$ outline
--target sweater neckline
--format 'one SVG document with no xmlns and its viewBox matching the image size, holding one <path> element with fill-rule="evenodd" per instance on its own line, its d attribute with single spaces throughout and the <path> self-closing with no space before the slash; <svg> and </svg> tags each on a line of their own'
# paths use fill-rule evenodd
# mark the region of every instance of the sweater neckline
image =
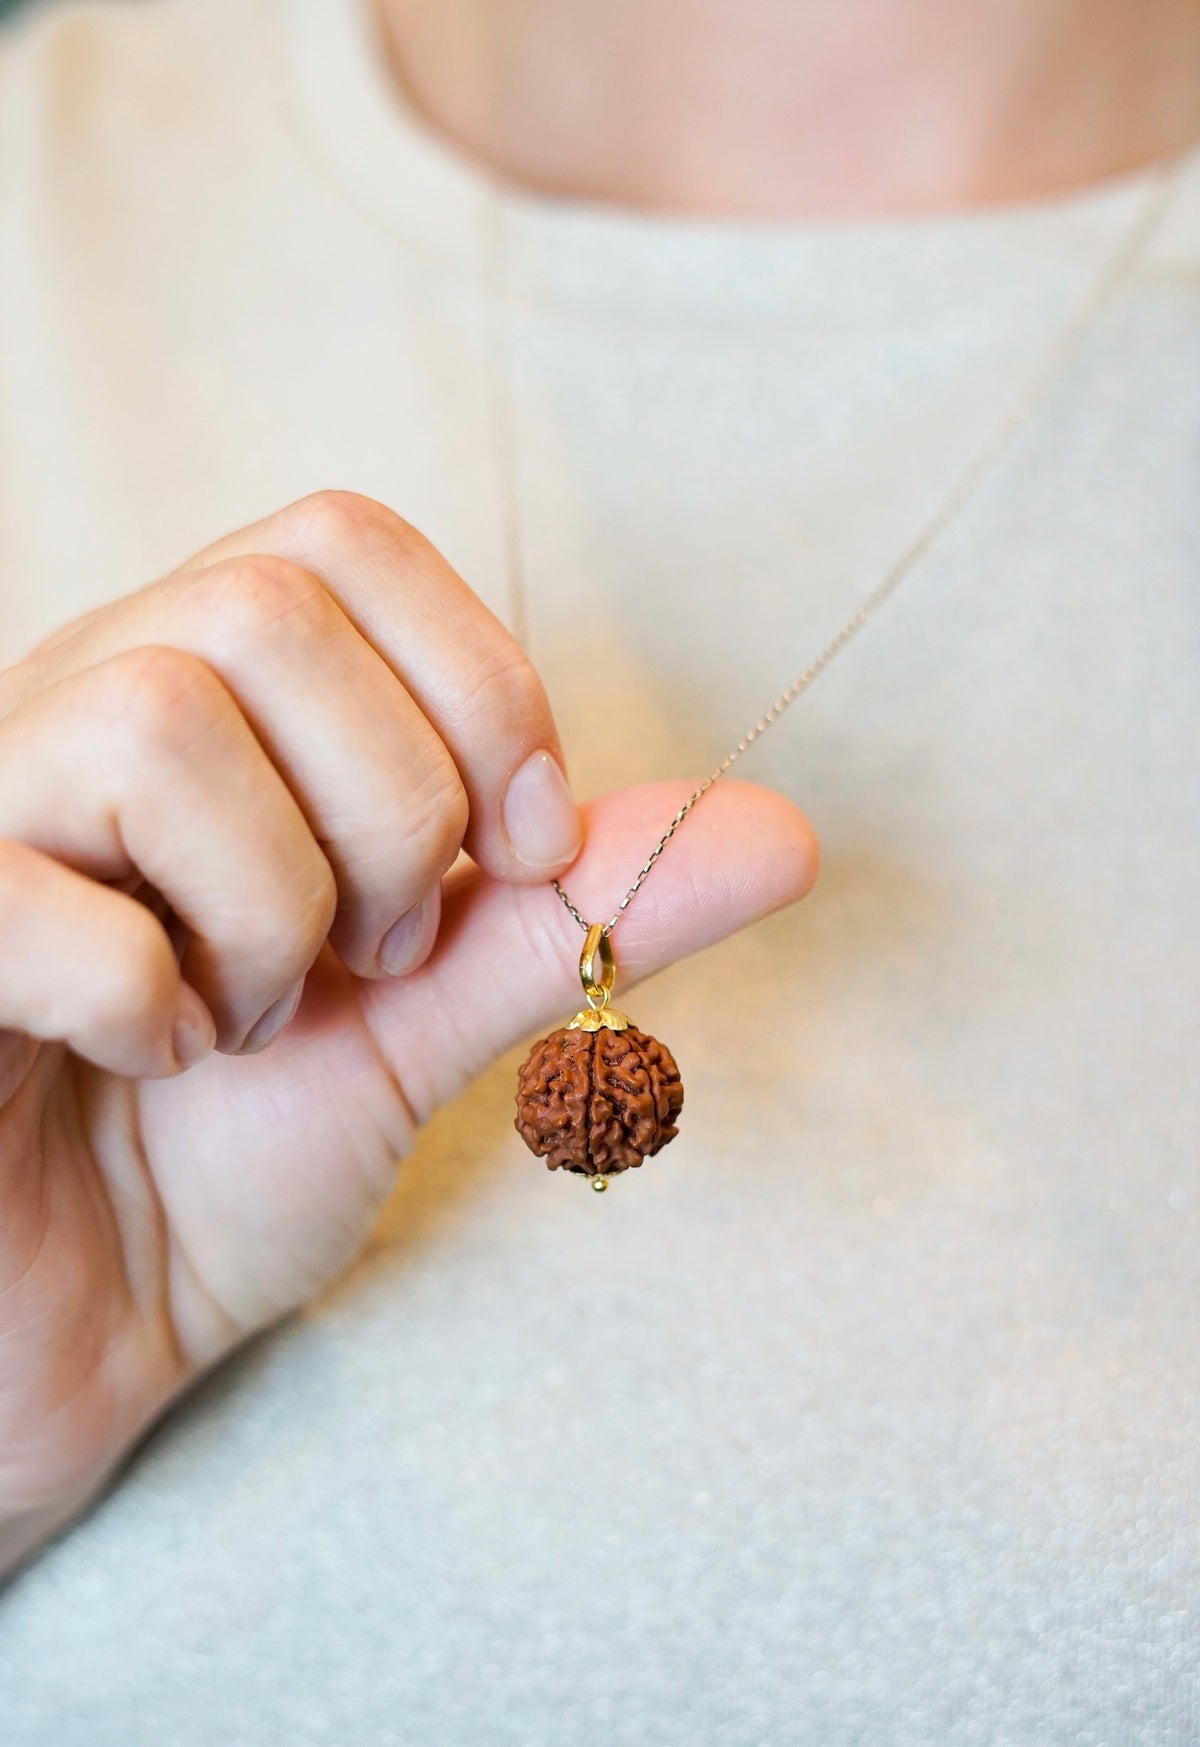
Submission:
<svg viewBox="0 0 1200 1747">
<path fill-rule="evenodd" d="M 1013 204 L 877 219 L 768 221 L 656 214 L 604 202 L 548 194 L 499 178 L 427 124 L 392 80 L 369 0 L 272 0 L 285 75 L 306 140 L 347 196 L 364 212 L 446 267 L 476 279 L 490 278 L 495 225 L 505 231 L 505 294 L 516 300 L 635 320 L 801 322 L 837 328 L 936 322 L 944 316 L 948 298 L 985 309 L 997 296 L 1037 304 L 1062 281 L 1064 292 L 1117 244 L 1156 180 L 1159 165 L 1142 166 L 1076 191 Z M 1200 145 L 1189 152 L 1188 181 L 1200 167 Z"/>
</svg>

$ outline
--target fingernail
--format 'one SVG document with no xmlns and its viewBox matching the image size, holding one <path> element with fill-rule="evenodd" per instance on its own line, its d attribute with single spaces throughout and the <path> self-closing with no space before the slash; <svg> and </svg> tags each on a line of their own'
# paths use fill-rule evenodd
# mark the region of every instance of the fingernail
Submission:
<svg viewBox="0 0 1200 1747">
<path fill-rule="evenodd" d="M 379 949 L 378 960 L 384 974 L 392 977 L 404 975 L 421 963 L 431 948 L 440 918 L 440 884 L 402 915 L 386 932 Z"/>
<path fill-rule="evenodd" d="M 302 978 L 289 991 L 266 1010 L 247 1035 L 239 1053 L 248 1054 L 261 1051 L 283 1031 L 294 1016 L 302 996 L 304 984 Z"/>
<path fill-rule="evenodd" d="M 576 857 L 582 841 L 582 822 L 559 763 L 547 750 L 534 753 L 511 778 L 503 804 L 503 825 L 515 855 L 529 868 L 560 866 Z"/>
<path fill-rule="evenodd" d="M 190 1068 L 210 1053 L 216 1042 L 215 1025 L 206 1005 L 189 985 L 184 984 L 181 990 L 172 1035 L 173 1052 L 182 1069 Z"/>
</svg>

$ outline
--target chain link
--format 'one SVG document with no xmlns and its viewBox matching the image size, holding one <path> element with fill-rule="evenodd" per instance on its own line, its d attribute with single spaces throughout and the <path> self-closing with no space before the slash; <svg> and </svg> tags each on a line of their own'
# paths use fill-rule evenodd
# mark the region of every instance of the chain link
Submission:
<svg viewBox="0 0 1200 1747">
<path fill-rule="evenodd" d="M 813 681 L 823 669 L 867 621 L 899 581 L 899 576 L 890 577 L 859 609 L 803 674 L 781 694 L 747 734 L 726 755 L 678 811 L 604 928 L 604 934 L 610 935 L 619 918 L 641 886 L 682 822 L 707 791 Z M 569 912 L 586 932 L 589 925 L 572 902 L 558 880 L 554 879 L 551 883 Z"/>
<path fill-rule="evenodd" d="M 1123 235 L 1024 392 L 987 439 L 947 495 L 877 585 L 813 661 L 732 748 L 679 809 L 602 931 L 608 937 L 688 814 L 715 783 L 809 686 L 868 622 L 945 533 L 1016 438 L 1091 329 L 1113 294 L 1132 270 L 1166 214 L 1191 155 L 1185 155 L 1162 166 L 1133 223 Z M 512 424 L 511 391 L 504 402 L 510 460 L 505 468 L 506 496 L 509 506 L 508 549 L 510 560 L 519 569 L 515 483 L 511 462 Z M 493 187 L 492 247 L 498 257 L 503 245 L 502 192 Z M 586 933 L 590 926 L 556 878 L 551 883 L 571 916 Z M 498 275 L 499 288 L 506 292 L 506 281 Z"/>
</svg>

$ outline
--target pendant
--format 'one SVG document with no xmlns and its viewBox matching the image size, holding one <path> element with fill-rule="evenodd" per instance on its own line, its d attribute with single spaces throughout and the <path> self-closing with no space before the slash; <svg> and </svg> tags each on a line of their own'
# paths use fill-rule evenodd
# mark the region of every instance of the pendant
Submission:
<svg viewBox="0 0 1200 1747">
<path fill-rule="evenodd" d="M 674 1138 L 683 1101 L 682 1079 L 671 1052 L 608 1004 L 615 977 L 615 962 L 610 942 L 601 924 L 592 924 L 580 960 L 580 974 L 588 1004 L 564 1026 L 536 1043 L 518 1073 L 516 1128 L 534 1155 L 546 1157 L 549 1170 L 562 1168 L 589 1177 L 594 1191 L 606 1191 L 611 1177 L 643 1162 Z"/>
</svg>

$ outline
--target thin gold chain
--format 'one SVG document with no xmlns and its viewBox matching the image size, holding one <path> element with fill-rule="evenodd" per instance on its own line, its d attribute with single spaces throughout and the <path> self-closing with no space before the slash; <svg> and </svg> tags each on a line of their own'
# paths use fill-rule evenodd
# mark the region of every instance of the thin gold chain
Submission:
<svg viewBox="0 0 1200 1747">
<path fill-rule="evenodd" d="M 1188 154 L 1161 167 L 1133 223 L 1123 235 L 1020 396 L 983 443 L 943 500 L 861 604 L 825 647 L 726 755 L 679 809 L 601 932 L 608 937 L 684 820 L 706 792 L 809 686 L 870 620 L 944 534 L 1014 442 L 1127 275 L 1131 273 L 1166 214 L 1190 158 Z M 520 528 L 516 487 L 514 391 L 510 369 L 500 368 L 499 359 L 507 326 L 499 312 L 508 301 L 502 190 L 493 183 L 490 202 L 489 249 L 495 284 L 491 329 L 494 419 L 506 520 L 506 547 L 510 584 L 524 614 Z M 590 926 L 556 878 L 551 883 L 570 914 L 586 933 Z"/>
</svg>

